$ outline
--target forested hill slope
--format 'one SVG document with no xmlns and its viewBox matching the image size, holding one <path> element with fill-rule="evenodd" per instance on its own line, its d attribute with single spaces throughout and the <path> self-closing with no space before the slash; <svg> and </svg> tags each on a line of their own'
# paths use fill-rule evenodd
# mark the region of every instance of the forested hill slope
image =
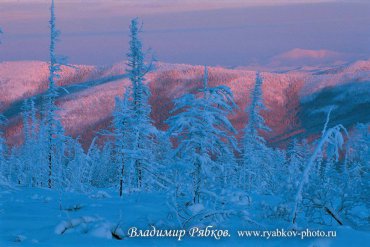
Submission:
<svg viewBox="0 0 370 247">
<path fill-rule="evenodd" d="M 271 144 L 276 145 L 284 144 L 294 137 L 306 137 L 310 135 L 320 133 L 324 122 L 327 109 L 333 106 L 332 123 L 343 123 L 347 128 L 359 122 L 370 122 L 369 106 L 370 102 L 370 60 L 324 68 L 296 69 L 285 72 L 261 72 L 264 79 L 263 89 L 265 104 L 269 110 L 262 113 L 273 132 L 263 134 Z M 129 83 L 125 75 L 125 62 L 102 68 L 93 66 L 77 65 L 70 67 L 64 67 L 59 84 L 63 86 L 59 89 L 60 95 L 57 102 L 61 110 L 60 115 L 67 132 L 75 137 L 80 136 L 85 146 L 89 145 L 93 136 L 101 129 L 109 127 L 114 103 L 114 97 L 123 95 L 125 88 Z M 48 64 L 40 61 L 0 62 L 0 109 L 9 120 L 6 134 L 9 144 L 15 144 L 20 142 L 22 125 L 21 117 L 22 105 L 23 100 L 29 97 L 34 97 L 38 103 L 46 88 L 47 82 Z M 166 129 L 165 121 L 169 116 L 169 111 L 173 108 L 172 100 L 187 92 L 196 91 L 202 86 L 203 66 L 157 63 L 155 70 L 148 75 L 147 81 L 150 86 L 152 94 L 150 102 L 152 106 L 152 117 L 159 128 Z M 244 111 L 249 102 L 249 95 L 255 81 L 255 71 L 248 69 L 230 69 L 219 67 L 209 67 L 209 81 L 212 86 L 222 84 L 229 86 L 232 90 L 239 108 L 230 118 L 237 129 L 241 131 L 247 120 L 246 115 Z"/>
</svg>

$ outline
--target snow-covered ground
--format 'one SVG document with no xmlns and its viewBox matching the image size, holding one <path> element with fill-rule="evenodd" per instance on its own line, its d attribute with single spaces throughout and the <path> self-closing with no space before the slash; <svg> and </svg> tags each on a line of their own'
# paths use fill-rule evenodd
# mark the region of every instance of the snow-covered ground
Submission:
<svg viewBox="0 0 370 247">
<path fill-rule="evenodd" d="M 175 220 L 171 216 L 166 197 L 160 194 L 135 193 L 119 198 L 114 191 L 107 190 L 84 194 L 65 192 L 60 193 L 54 190 L 18 187 L 14 189 L 1 188 L 0 197 L 0 246 L 4 247 L 11 246 L 194 246 L 318 246 L 367 246 L 370 242 L 370 232 L 356 231 L 347 227 L 322 229 L 323 230 L 337 230 L 337 238 L 309 238 L 302 240 L 298 238 L 275 238 L 271 239 L 253 238 L 239 238 L 236 230 L 253 229 L 253 227 L 238 217 L 232 217 L 219 225 L 219 229 L 228 229 L 232 237 L 216 240 L 212 237 L 206 238 L 191 238 L 188 234 L 180 241 L 175 238 L 129 238 L 127 234 L 130 227 L 136 227 L 143 230 L 152 229 L 152 225 L 159 229 L 174 229 L 170 222 Z M 276 227 L 269 225 L 268 229 L 275 229 Z M 283 227 L 281 223 L 276 223 L 279 228 Z M 64 210 L 59 210 L 61 205 Z"/>
</svg>

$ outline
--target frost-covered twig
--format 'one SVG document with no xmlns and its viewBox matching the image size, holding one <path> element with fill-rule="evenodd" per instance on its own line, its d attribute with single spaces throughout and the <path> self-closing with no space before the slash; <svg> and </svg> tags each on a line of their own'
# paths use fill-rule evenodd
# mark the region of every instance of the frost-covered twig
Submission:
<svg viewBox="0 0 370 247">
<path fill-rule="evenodd" d="M 325 121 L 324 127 L 322 131 L 322 136 L 324 135 L 327 129 L 328 124 L 330 120 L 330 116 L 332 111 L 334 107 L 332 106 L 331 106 L 327 114 L 326 123 Z"/>
</svg>

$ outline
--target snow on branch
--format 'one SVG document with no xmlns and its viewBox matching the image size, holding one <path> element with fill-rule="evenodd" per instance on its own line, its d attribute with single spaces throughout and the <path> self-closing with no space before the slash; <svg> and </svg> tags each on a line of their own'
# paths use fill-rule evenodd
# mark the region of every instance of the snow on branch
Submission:
<svg viewBox="0 0 370 247">
<path fill-rule="evenodd" d="M 312 155 L 308 161 L 307 165 L 303 173 L 302 179 L 299 185 L 295 200 L 292 218 L 293 227 L 295 227 L 296 223 L 298 207 L 302 200 L 302 195 L 303 189 L 305 184 L 308 183 L 309 175 L 311 171 L 315 161 L 319 154 L 323 153 L 324 146 L 327 142 L 333 145 L 335 150 L 336 160 L 339 156 L 339 152 L 338 150 L 342 148 L 344 141 L 342 133 L 343 132 L 348 135 L 347 131 L 343 125 L 339 124 L 334 127 L 329 129 L 324 133 Z"/>
</svg>

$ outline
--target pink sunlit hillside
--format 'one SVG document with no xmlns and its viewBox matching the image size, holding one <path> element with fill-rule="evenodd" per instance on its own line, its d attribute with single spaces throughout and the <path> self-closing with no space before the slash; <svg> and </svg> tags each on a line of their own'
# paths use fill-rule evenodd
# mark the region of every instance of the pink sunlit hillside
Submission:
<svg viewBox="0 0 370 247">
<path fill-rule="evenodd" d="M 329 69 L 311 72 L 297 70 L 283 73 L 262 72 L 265 82 L 263 86 L 264 98 L 266 105 L 269 110 L 262 113 L 273 132 L 263 134 L 273 143 L 279 143 L 279 140 L 288 140 L 293 137 L 318 133 L 319 127 L 313 129 L 309 126 L 302 125 L 302 102 L 309 100 L 312 95 L 325 88 L 337 87 L 341 85 L 351 83 L 368 85 L 370 78 L 370 61 L 358 61 L 345 66 L 333 66 Z M 74 136 L 81 136 L 83 143 L 88 146 L 92 139 L 101 128 L 109 128 L 114 104 L 114 98 L 117 96 L 121 97 L 129 83 L 128 79 L 115 77 L 125 74 L 125 61 L 109 67 L 103 68 L 79 65 L 74 68 L 64 67 L 60 81 L 67 91 L 70 84 L 76 84 L 69 93 L 64 93 L 58 99 L 62 121 L 68 133 Z M 5 72 L 1 80 L 2 96 L 5 100 L 3 109 L 11 115 L 10 121 L 14 124 L 8 128 L 7 136 L 9 143 L 19 143 L 21 134 L 19 111 L 20 104 L 11 105 L 31 96 L 36 96 L 44 91 L 44 87 L 47 79 L 47 63 L 31 61 L 0 63 L 0 71 Z M 159 63 L 155 64 L 155 70 L 148 75 L 147 82 L 150 86 L 152 94 L 150 101 L 153 110 L 152 115 L 156 125 L 161 129 L 166 129 L 165 120 L 170 116 L 169 112 L 173 106 L 173 100 L 187 92 L 195 92 L 201 87 L 204 67 L 200 66 Z M 213 86 L 223 84 L 229 86 L 232 90 L 239 108 L 230 118 L 240 132 L 247 121 L 245 110 L 249 102 L 250 92 L 254 85 L 255 71 L 240 69 L 228 69 L 220 67 L 209 67 L 209 84 Z M 96 82 L 92 85 L 78 87 L 79 84 L 84 85 L 90 81 Z M 349 124 L 355 124 L 357 119 L 353 119 Z M 11 90 L 16 86 L 23 90 Z M 333 100 L 329 98 L 327 104 Z M 308 134 L 306 128 L 311 129 Z M 305 113 L 310 110 L 305 109 Z"/>
</svg>

